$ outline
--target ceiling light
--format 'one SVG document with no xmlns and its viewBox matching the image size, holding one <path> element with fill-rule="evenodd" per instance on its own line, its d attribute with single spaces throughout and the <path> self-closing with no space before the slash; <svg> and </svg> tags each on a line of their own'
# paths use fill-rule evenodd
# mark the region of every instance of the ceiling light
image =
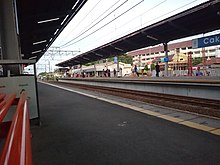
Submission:
<svg viewBox="0 0 220 165">
<path fill-rule="evenodd" d="M 60 29 L 58 29 L 57 29 L 54 34 L 55 36 L 56 34 L 59 30 Z"/>
<path fill-rule="evenodd" d="M 61 18 L 52 18 L 54 19 L 42 20 L 44 21 L 39 21 L 38 24 L 45 23 L 58 20 Z"/>
<path fill-rule="evenodd" d="M 146 36 L 149 38 L 157 41 L 158 39 L 152 36 L 148 35 Z"/>
<path fill-rule="evenodd" d="M 38 51 L 33 51 L 32 54 L 38 53 L 43 51 L 41 50 L 36 50 Z"/>
<path fill-rule="evenodd" d="M 29 60 L 34 59 L 36 59 L 38 57 L 36 56 L 32 57 L 30 57 Z"/>
<path fill-rule="evenodd" d="M 120 51 L 124 51 L 125 50 L 115 47 L 114 46 L 115 49 Z"/>
<path fill-rule="evenodd" d="M 47 42 L 47 40 L 41 40 L 43 41 L 34 42 L 33 45 L 41 44 L 42 43 Z"/>
<path fill-rule="evenodd" d="M 69 15 L 66 15 L 66 16 L 62 22 L 61 25 L 65 22 Z"/>
<path fill-rule="evenodd" d="M 94 54 L 101 57 L 103 57 L 103 55 L 96 53 Z"/>
<path fill-rule="evenodd" d="M 77 0 L 77 2 L 73 5 L 72 10 L 74 9 L 77 4 L 78 4 L 79 0 Z"/>
<path fill-rule="evenodd" d="M 91 60 L 89 58 L 83 57 L 83 59 L 87 60 Z"/>
</svg>

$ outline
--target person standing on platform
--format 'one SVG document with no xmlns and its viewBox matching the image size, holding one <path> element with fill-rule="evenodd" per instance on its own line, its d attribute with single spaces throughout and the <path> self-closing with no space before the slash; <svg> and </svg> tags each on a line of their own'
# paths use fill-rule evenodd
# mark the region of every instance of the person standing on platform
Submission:
<svg viewBox="0 0 220 165">
<path fill-rule="evenodd" d="M 155 67 L 156 71 L 156 77 L 159 77 L 160 67 L 157 62 Z"/>
<path fill-rule="evenodd" d="M 137 65 L 134 66 L 134 71 L 139 78 L 139 74 L 137 70 Z"/>
<path fill-rule="evenodd" d="M 114 67 L 113 74 L 114 72 L 114 77 L 116 77 L 116 69 Z"/>
</svg>

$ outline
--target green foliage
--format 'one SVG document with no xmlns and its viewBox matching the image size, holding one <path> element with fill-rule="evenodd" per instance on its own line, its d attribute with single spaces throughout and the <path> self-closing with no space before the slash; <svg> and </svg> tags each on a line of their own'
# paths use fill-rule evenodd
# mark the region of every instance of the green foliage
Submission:
<svg viewBox="0 0 220 165">
<path fill-rule="evenodd" d="M 193 58 L 192 61 L 192 65 L 195 66 L 201 63 L 202 62 L 202 58 L 200 57 L 195 57 L 197 58 Z"/>
<path fill-rule="evenodd" d="M 124 63 L 128 64 L 132 64 L 132 57 L 130 56 L 125 55 L 127 54 L 122 54 L 124 55 L 120 55 L 118 58 L 118 61 Z M 114 61 L 114 57 L 110 57 L 112 58 L 108 58 L 108 61 Z"/>
<path fill-rule="evenodd" d="M 155 63 L 151 64 L 151 70 L 155 70 L 155 64 L 153 64 Z"/>
<path fill-rule="evenodd" d="M 46 72 L 42 72 L 37 75 L 41 76 L 46 76 L 47 73 Z"/>
<path fill-rule="evenodd" d="M 146 71 L 151 70 L 155 70 L 155 64 L 151 64 L 149 69 L 147 64 L 146 66 L 145 64 L 144 70 L 148 70 Z"/>
</svg>

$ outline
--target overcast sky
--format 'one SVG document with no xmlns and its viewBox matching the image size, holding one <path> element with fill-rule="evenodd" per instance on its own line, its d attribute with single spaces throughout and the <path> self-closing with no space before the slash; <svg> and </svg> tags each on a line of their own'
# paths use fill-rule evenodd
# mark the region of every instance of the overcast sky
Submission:
<svg viewBox="0 0 220 165">
<path fill-rule="evenodd" d="M 208 0 L 88 0 L 81 10 L 77 14 L 60 35 L 52 45 L 53 46 L 60 47 L 61 50 L 67 50 L 78 51 L 80 50 L 79 54 L 83 53 L 102 45 L 139 29 L 164 19 L 168 17 L 176 14 L 187 9 L 207 1 Z M 73 57 L 73 55 L 68 56 L 64 56 L 58 60 L 52 60 L 47 57 L 42 57 L 37 64 L 37 68 L 42 70 L 50 64 L 51 71 L 53 70 L 55 64 Z M 46 58 L 48 60 L 45 62 Z"/>
</svg>

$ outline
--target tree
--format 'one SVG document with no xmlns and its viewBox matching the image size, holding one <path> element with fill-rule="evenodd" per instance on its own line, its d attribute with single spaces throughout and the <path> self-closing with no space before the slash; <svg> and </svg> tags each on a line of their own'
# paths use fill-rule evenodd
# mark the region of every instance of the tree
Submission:
<svg viewBox="0 0 220 165">
<path fill-rule="evenodd" d="M 195 57 L 197 58 L 193 58 L 192 61 L 192 65 L 195 66 L 201 63 L 202 62 L 202 58 L 200 57 Z"/>
<path fill-rule="evenodd" d="M 118 58 L 118 61 L 124 63 L 128 64 L 132 64 L 132 57 L 130 56 L 125 55 L 127 54 L 122 54 L 124 55 L 120 55 Z M 114 61 L 114 57 L 112 57 L 107 60 L 109 61 Z"/>
</svg>

